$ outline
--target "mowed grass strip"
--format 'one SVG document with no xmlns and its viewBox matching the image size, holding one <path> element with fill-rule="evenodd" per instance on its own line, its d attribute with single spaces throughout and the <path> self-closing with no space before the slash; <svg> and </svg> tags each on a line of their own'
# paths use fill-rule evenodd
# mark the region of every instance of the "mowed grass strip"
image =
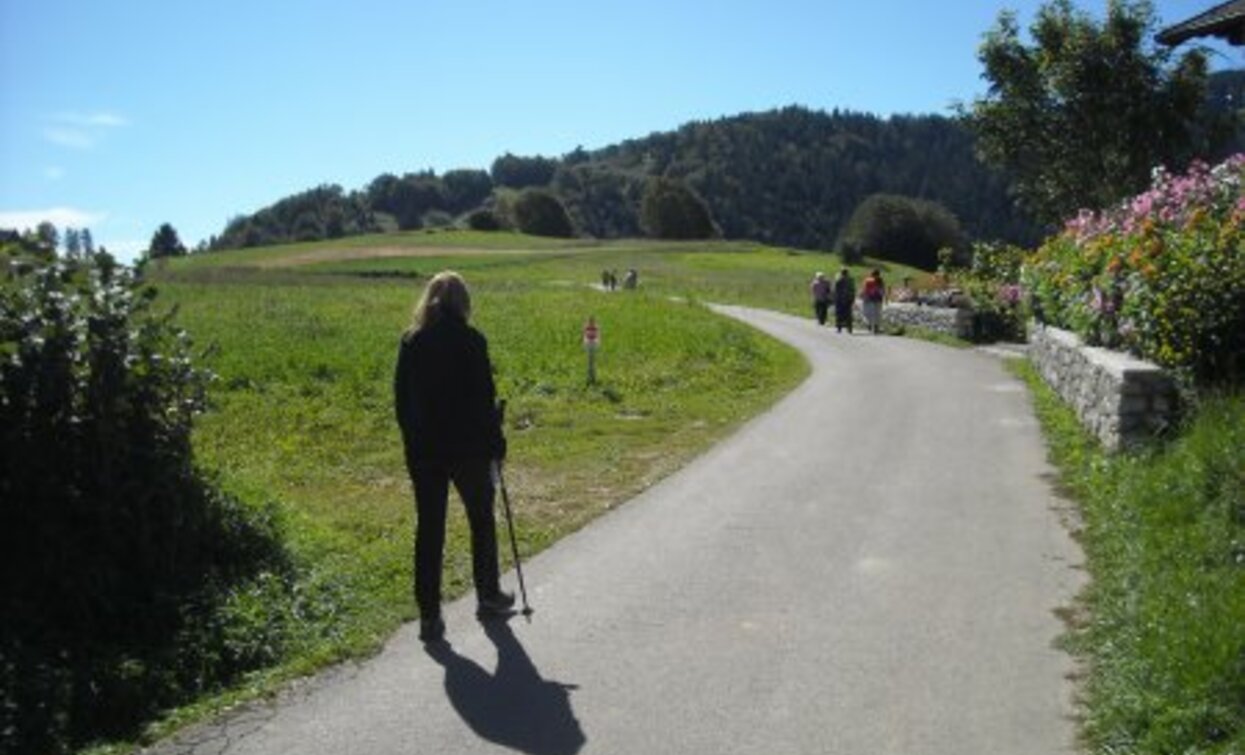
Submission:
<svg viewBox="0 0 1245 755">
<path fill-rule="evenodd" d="M 356 236 L 330 240 L 230 250 L 161 261 L 158 266 L 172 271 L 210 267 L 237 267 L 286 268 L 366 258 L 425 256 L 465 251 L 490 252 L 501 254 L 551 253 L 561 249 L 589 247 L 601 243 L 588 239 L 552 239 L 505 232 L 490 233 L 464 230 L 420 230 L 383 234 Z"/>
<path fill-rule="evenodd" d="M 198 424 L 194 442 L 199 460 L 250 501 L 278 501 L 313 608 L 290 640 L 288 662 L 251 680 L 258 684 L 375 647 L 399 622 L 415 616 L 411 590 L 413 503 L 392 408 L 391 383 L 398 342 L 423 281 L 289 274 L 206 275 L 200 283 L 191 270 L 161 282 L 162 300 L 179 306 L 179 319 L 200 346 L 211 346 L 207 365 L 218 375 L 211 393 L 213 408 Z M 796 385 L 807 373 L 807 364 L 792 349 L 697 305 L 642 293 L 608 294 L 581 286 L 516 284 L 513 274 L 482 269 L 468 276 L 475 302 L 474 322 L 489 338 L 500 396 L 508 400 L 506 431 L 511 445 L 507 476 L 515 507 L 521 552 L 531 555 L 670 473 Z M 454 503 L 447 549 L 446 598 L 464 593 L 470 586 L 470 556 L 464 516 Z M 595 385 L 588 385 L 580 330 L 589 314 L 596 317 L 603 332 Z"/>
<path fill-rule="evenodd" d="M 379 254 L 351 259 L 328 260 L 307 266 L 306 271 L 353 275 L 382 275 L 427 277 L 449 266 L 465 271 L 485 268 L 496 275 L 499 284 L 534 287 L 561 284 L 575 286 L 599 284 L 603 270 L 614 270 L 621 277 L 629 268 L 638 270 L 641 290 L 654 295 L 683 298 L 694 301 L 748 305 L 804 316 L 812 315 L 808 286 L 814 274 L 820 271 L 832 279 L 844 265 L 837 255 L 733 241 L 699 241 L 679 242 L 638 239 L 582 242 L 552 241 L 548 248 L 533 247 L 533 238 L 509 233 L 491 234 L 451 231 L 410 239 L 410 255 Z M 898 286 L 905 276 L 928 288 L 932 277 L 926 272 L 893 263 L 868 259 L 848 267 L 859 286 L 870 269 L 879 268 L 891 286 Z M 439 240 L 460 244 L 460 254 L 427 256 L 414 251 Z M 498 255 L 493 249 L 507 244 L 530 253 Z M 381 245 L 389 237 L 369 237 L 368 244 Z"/>
<path fill-rule="evenodd" d="M 1078 503 L 1083 519 L 1079 534 L 1092 578 L 1078 610 L 1071 612 L 1066 646 L 1086 663 L 1083 704 L 1086 734 L 1092 751 L 1116 753 L 1245 753 L 1245 394 L 1207 399 L 1176 441 L 1139 452 L 1109 455 L 1082 428 L 1072 412 L 1025 362 L 1017 369 L 1030 385 L 1060 479 Z"/>
</svg>

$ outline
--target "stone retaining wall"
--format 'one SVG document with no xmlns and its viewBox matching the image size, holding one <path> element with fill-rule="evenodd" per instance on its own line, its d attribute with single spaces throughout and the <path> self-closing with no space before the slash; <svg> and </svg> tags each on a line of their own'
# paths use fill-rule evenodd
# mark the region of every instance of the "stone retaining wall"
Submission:
<svg viewBox="0 0 1245 755">
<path fill-rule="evenodd" d="M 883 309 L 883 326 L 895 326 L 899 325 L 944 333 L 969 340 L 973 334 L 973 314 L 971 310 L 954 308 L 925 306 L 911 303 L 887 303 Z"/>
<path fill-rule="evenodd" d="M 1123 353 L 1085 345 L 1074 333 L 1051 327 L 1034 326 L 1029 333 L 1029 353 L 1031 361 L 1047 383 L 1075 410 L 1082 423 L 1110 450 L 1118 450 L 1145 440 L 1171 426 L 1177 420 L 1179 408 L 1178 394 L 1174 380 L 1158 366 Z"/>
</svg>

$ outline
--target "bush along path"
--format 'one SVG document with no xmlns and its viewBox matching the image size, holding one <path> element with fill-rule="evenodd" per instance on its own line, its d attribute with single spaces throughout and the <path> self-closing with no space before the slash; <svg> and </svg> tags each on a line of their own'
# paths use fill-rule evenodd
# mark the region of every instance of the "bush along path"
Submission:
<svg viewBox="0 0 1245 755">
<path fill-rule="evenodd" d="M 98 738 L 126 736 L 157 711 L 234 682 L 246 671 L 271 662 L 275 652 L 261 628 L 248 622 L 246 605 L 289 576 L 292 568 L 271 510 L 249 506 L 221 491 L 195 466 L 190 449 L 192 419 L 203 407 L 207 374 L 191 364 L 189 338 L 152 304 L 155 292 L 105 254 L 61 261 L 6 253 L 5 277 L 0 282 L 0 501 L 0 616 L 0 752 L 62 753 Z"/>
<path fill-rule="evenodd" d="M 200 726 L 154 749 L 158 753 L 490 752 L 501 746 L 528 752 L 827 752 L 858 753 L 1069 752 L 1075 746 L 1069 657 L 1052 646 L 1063 627 L 1055 614 L 1079 589 L 1079 553 L 1060 522 L 1057 499 L 1048 486 L 1043 447 L 1024 387 L 991 355 L 882 336 L 837 336 L 804 318 L 732 308 L 731 313 L 797 346 L 812 363 L 813 376 L 775 407 L 674 475 L 524 565 L 534 618 L 477 624 L 470 597 L 446 610 L 449 644 L 424 649 L 408 626 L 375 659 L 329 672 L 271 702 L 258 703 L 215 724 Z M 511 484 L 517 516 L 523 517 L 524 490 Z"/>
</svg>

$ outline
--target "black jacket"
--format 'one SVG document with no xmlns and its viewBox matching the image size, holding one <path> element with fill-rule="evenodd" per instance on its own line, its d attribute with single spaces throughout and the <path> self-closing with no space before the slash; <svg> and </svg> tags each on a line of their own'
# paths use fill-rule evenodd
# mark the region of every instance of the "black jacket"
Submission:
<svg viewBox="0 0 1245 755">
<path fill-rule="evenodd" d="M 854 302 L 856 291 L 855 284 L 851 277 L 841 277 L 836 279 L 833 291 L 833 296 L 835 303 L 840 305 L 849 306 Z"/>
<path fill-rule="evenodd" d="M 433 324 L 404 335 L 401 340 L 394 382 L 395 408 L 403 438 L 408 469 L 423 460 L 452 461 L 470 459 L 503 459 L 507 450 L 496 405 L 496 394 L 485 336 L 458 317 L 445 315 Z"/>
</svg>

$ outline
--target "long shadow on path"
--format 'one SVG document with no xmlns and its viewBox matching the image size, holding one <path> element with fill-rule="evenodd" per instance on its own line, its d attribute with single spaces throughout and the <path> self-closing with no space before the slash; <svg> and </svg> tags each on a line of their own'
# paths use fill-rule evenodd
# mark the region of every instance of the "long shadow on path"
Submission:
<svg viewBox="0 0 1245 755">
<path fill-rule="evenodd" d="M 505 621 L 491 621 L 484 624 L 485 632 L 498 651 L 497 670 L 491 675 L 474 661 L 456 653 L 448 643 L 435 643 L 425 646 L 425 652 L 446 670 L 444 684 L 450 702 L 461 717 L 480 738 L 532 755 L 572 755 L 580 750 L 587 741 L 570 705 L 569 692 L 576 686 L 543 679 L 525 650 Z"/>
</svg>

